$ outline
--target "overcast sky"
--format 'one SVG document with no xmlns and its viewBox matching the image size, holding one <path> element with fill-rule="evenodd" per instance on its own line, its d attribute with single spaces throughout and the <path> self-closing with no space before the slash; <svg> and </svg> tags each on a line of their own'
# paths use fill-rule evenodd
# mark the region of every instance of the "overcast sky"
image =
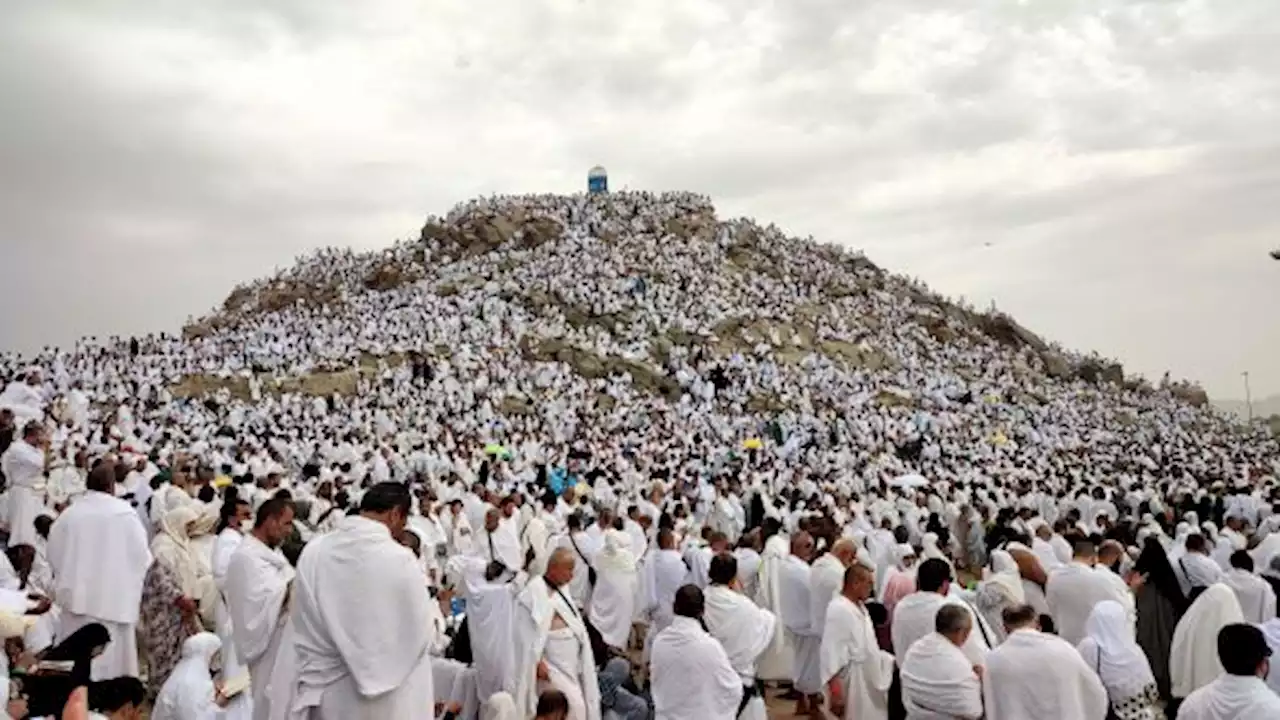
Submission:
<svg viewBox="0 0 1280 720">
<path fill-rule="evenodd" d="M 1280 3 L 1275 0 L 862 0 L 272 0 L 102 0 L 4 3 L 0 38 L 0 347 L 27 350 L 85 335 L 173 330 L 221 300 L 236 282 L 268 273 L 309 248 L 337 244 L 372 249 L 416 233 L 426 215 L 483 192 L 580 191 L 589 165 L 606 164 L 614 187 L 692 190 L 711 194 L 723 216 L 750 215 L 794 232 L 863 249 L 884 267 L 917 276 L 946 293 L 1000 306 L 1048 338 L 1120 358 L 1133 371 L 1197 378 L 1216 396 L 1242 396 L 1241 371 L 1250 370 L 1255 394 L 1280 392 L 1280 266 L 1266 257 L 1280 236 Z"/>
</svg>

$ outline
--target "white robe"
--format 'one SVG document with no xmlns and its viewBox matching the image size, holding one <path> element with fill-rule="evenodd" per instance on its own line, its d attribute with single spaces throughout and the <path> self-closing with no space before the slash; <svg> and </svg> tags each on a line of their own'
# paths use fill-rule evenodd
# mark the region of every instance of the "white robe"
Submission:
<svg viewBox="0 0 1280 720">
<path fill-rule="evenodd" d="M 968 658 L 946 637 L 935 632 L 915 642 L 908 651 L 900 671 L 903 702 L 910 720 L 977 720 L 983 713 L 982 684 Z"/>
<path fill-rule="evenodd" d="M 704 592 L 705 609 L 703 618 L 709 632 L 723 647 L 731 665 L 744 686 L 755 684 L 759 659 L 768 648 L 776 634 L 779 623 L 773 613 L 757 606 L 744 595 L 725 586 L 712 585 Z M 744 709 L 739 720 L 765 720 L 766 714 L 765 699 L 757 694 Z"/>
<path fill-rule="evenodd" d="M 883 720 L 888 717 L 888 691 L 893 679 L 894 656 L 879 649 L 873 625 L 865 608 L 842 595 L 838 595 L 830 601 L 821 640 L 821 683 L 824 688 L 835 678 L 841 685 L 845 702 L 844 720 Z"/>
<path fill-rule="evenodd" d="M 1244 622 L 1242 612 L 1234 594 L 1226 585 L 1218 583 L 1208 587 L 1192 604 L 1176 626 L 1170 650 L 1170 675 L 1172 695 L 1176 698 L 1187 698 L 1195 690 L 1208 685 L 1224 671 L 1217 652 L 1217 637 L 1222 628 L 1229 624 Z"/>
<path fill-rule="evenodd" d="M 210 633 L 201 633 L 187 638 L 182 647 L 182 657 L 164 684 L 157 698 L 150 720 L 225 720 L 227 714 L 215 704 L 215 687 L 210 674 L 210 663 L 220 647 L 217 637 Z"/>
<path fill-rule="evenodd" d="M 38 538 L 33 522 L 46 508 L 45 501 L 44 452 L 20 439 L 13 442 L 0 458 L 0 467 L 8 483 L 7 515 L 6 520 L 10 533 L 9 546 L 20 544 L 34 545 Z"/>
<path fill-rule="evenodd" d="M 657 634 L 668 625 L 673 617 L 672 607 L 677 590 L 683 585 L 687 570 L 679 554 L 674 550 L 661 550 L 650 553 L 647 559 L 649 576 L 647 584 L 650 594 L 646 601 L 650 612 L 650 621 L 648 633 L 646 637 L 646 654 Z"/>
<path fill-rule="evenodd" d="M 735 720 L 743 692 L 743 686 L 739 675 L 733 668 L 723 647 L 692 618 L 676 617 L 656 638 L 653 645 L 650 680 L 656 720 Z"/>
<path fill-rule="evenodd" d="M 253 717 L 257 720 L 275 720 L 286 716 L 289 708 L 271 707 L 273 672 L 282 646 L 293 649 L 284 642 L 288 613 L 286 600 L 295 572 L 280 552 L 269 548 L 253 535 L 246 535 L 229 558 L 223 585 L 223 591 L 236 652 L 240 661 L 246 663 L 252 684 Z"/>
<path fill-rule="evenodd" d="M 934 592 L 919 591 L 911 594 L 901 600 L 895 608 L 892 623 L 892 640 L 895 656 L 900 666 L 905 660 L 907 652 L 915 642 L 934 632 L 937 611 L 944 604 L 952 604 L 964 607 L 968 610 L 974 625 L 967 641 L 961 650 L 974 666 L 983 664 L 990 647 L 984 636 L 981 615 L 958 597 L 945 597 Z"/>
<path fill-rule="evenodd" d="M 491 534 L 482 528 L 475 533 L 471 553 L 475 556 L 483 559 L 486 564 L 495 561 L 501 562 L 509 569 L 514 572 L 524 568 L 523 557 L 518 539 L 505 526 L 501 526 Z"/>
<path fill-rule="evenodd" d="M 1132 607 L 1133 601 L 1127 589 L 1122 592 L 1104 576 L 1090 566 L 1075 562 L 1056 570 L 1049 576 L 1046 588 L 1046 599 L 1059 636 L 1074 647 L 1086 636 L 1085 625 L 1095 605 L 1104 600 L 1113 600 Z"/>
<path fill-rule="evenodd" d="M 513 584 L 488 583 L 481 578 L 470 578 L 466 584 L 466 614 L 469 628 L 477 628 L 470 635 L 475 670 L 477 674 L 477 693 L 483 698 L 513 686 L 515 675 L 516 650 L 514 631 L 516 596 L 520 589 Z"/>
<path fill-rule="evenodd" d="M 1260 624 L 1276 618 L 1276 595 L 1271 585 L 1264 580 L 1245 570 L 1233 569 L 1224 574 L 1222 582 L 1233 590 L 1241 607 L 1245 622 Z"/>
<path fill-rule="evenodd" d="M 782 566 L 788 556 L 788 541 L 785 536 L 777 535 L 767 541 L 759 568 L 756 603 L 781 618 L 783 577 Z M 774 637 L 758 665 L 758 672 L 761 680 L 770 681 L 790 680 L 795 659 L 793 649 L 782 622 L 778 622 Z"/>
<path fill-rule="evenodd" d="M 1177 720 L 1273 720 L 1280 716 L 1280 698 L 1259 678 L 1251 676 L 1236 676 L 1224 674 L 1212 683 L 1193 692 L 1179 708 Z"/>
<path fill-rule="evenodd" d="M 48 559 L 55 578 L 55 600 L 63 611 L 59 637 L 64 638 L 87 623 L 100 622 L 108 629 L 112 639 L 105 652 L 93 661 L 92 678 L 96 680 L 139 674 L 136 634 L 144 577 L 152 561 L 146 535 L 133 509 L 128 503 L 101 492 L 89 491 L 53 523 L 48 542 Z"/>
<path fill-rule="evenodd" d="M 987 655 L 984 682 L 984 700 L 987 720 L 1062 720 L 1103 719 L 1107 710 L 1109 696 L 1093 669 L 1087 666 L 1075 648 L 1060 638 L 1033 630 L 1015 630 L 1006 641 Z"/>
<path fill-rule="evenodd" d="M 843 585 L 845 567 L 838 559 L 828 553 L 819 558 L 812 564 L 810 574 L 810 611 L 812 627 L 816 629 L 825 627 L 825 618 L 828 607 Z"/>
<path fill-rule="evenodd" d="M 597 583 L 591 595 L 590 605 L 587 614 L 606 644 L 620 650 L 626 650 L 632 629 L 638 585 L 637 567 L 629 549 L 629 540 L 625 534 L 611 529 L 605 536 L 604 548 L 596 557 Z"/>
<path fill-rule="evenodd" d="M 388 528 L 382 523 L 357 515 L 344 518 L 333 532 L 314 539 L 298 561 L 292 617 L 297 674 L 294 683 L 293 717 L 315 720 L 418 720 L 434 702 L 430 655 L 431 626 L 427 606 L 432 602 L 414 554 L 393 539 Z"/>
<path fill-rule="evenodd" d="M 545 662 L 551 677 L 547 684 L 564 693 L 569 702 L 569 712 L 566 720 L 600 720 L 601 714 L 598 679 L 588 635 L 578 608 L 573 606 L 567 592 L 551 589 L 543 578 L 533 578 L 517 598 L 515 679 L 513 696 L 524 717 L 532 717 L 536 705 L 540 682 L 536 678 L 536 667 L 541 660 Z"/>
<path fill-rule="evenodd" d="M 248 674 L 249 670 L 236 650 L 231 618 L 226 602 L 225 587 L 226 575 L 232 556 L 243 540 L 243 536 L 237 529 L 227 528 L 216 537 L 212 561 L 212 572 L 217 592 L 214 612 L 215 630 L 221 643 L 222 677 L 224 681 L 236 679 Z M 245 692 L 232 699 L 225 711 L 225 720 L 251 720 L 253 716 L 252 692 Z"/>
<path fill-rule="evenodd" d="M 785 628 L 794 653 L 792 677 L 796 690 L 806 694 L 817 694 L 822 690 L 821 669 L 821 652 L 822 628 L 813 625 L 810 584 L 811 567 L 792 554 L 782 565 L 782 597 L 780 617 Z"/>
</svg>

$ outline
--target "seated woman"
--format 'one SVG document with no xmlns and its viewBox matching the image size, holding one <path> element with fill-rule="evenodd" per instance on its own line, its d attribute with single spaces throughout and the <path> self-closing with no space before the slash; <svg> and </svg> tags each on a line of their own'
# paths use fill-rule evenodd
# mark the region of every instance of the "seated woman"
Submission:
<svg viewBox="0 0 1280 720">
<path fill-rule="evenodd" d="M 29 712 L 32 717 L 58 716 L 73 691 L 78 687 L 89 685 L 92 661 L 104 652 L 111 639 L 107 627 L 98 623 L 91 623 L 78 629 L 64 640 L 43 652 L 32 670 L 22 678 L 22 688 L 28 699 Z M 52 667 L 56 663 L 70 664 L 66 669 Z"/>
<path fill-rule="evenodd" d="M 201 632 L 186 639 L 182 647 L 182 658 L 164 684 L 155 703 L 151 720 L 211 720 L 219 716 L 219 710 L 225 708 L 229 700 L 212 680 L 210 667 L 221 647 L 221 642 L 215 633 Z"/>
</svg>

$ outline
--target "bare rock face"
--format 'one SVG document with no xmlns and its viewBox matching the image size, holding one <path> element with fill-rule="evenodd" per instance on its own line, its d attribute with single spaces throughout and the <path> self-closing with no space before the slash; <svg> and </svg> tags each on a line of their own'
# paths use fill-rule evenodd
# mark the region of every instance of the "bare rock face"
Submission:
<svg viewBox="0 0 1280 720">
<path fill-rule="evenodd" d="M 437 248 L 446 255 L 468 257 L 484 254 L 512 241 L 521 249 L 531 249 L 558 238 L 564 230 L 559 222 L 551 218 L 536 216 L 527 216 L 519 211 L 504 215 L 475 211 L 461 217 L 451 223 L 435 219 L 428 221 L 420 231 L 420 241 L 424 246 Z"/>
<path fill-rule="evenodd" d="M 1203 407 L 1209 403 L 1209 399 L 1206 391 L 1198 385 L 1188 382 L 1180 382 L 1172 385 L 1170 388 L 1174 395 L 1189 404 L 1199 407 Z"/>
<path fill-rule="evenodd" d="M 1105 361 L 1090 358 L 1080 362 L 1076 369 L 1077 378 L 1094 385 L 1106 383 L 1117 385 L 1124 385 L 1124 374 L 1122 366 L 1118 363 Z"/>
</svg>

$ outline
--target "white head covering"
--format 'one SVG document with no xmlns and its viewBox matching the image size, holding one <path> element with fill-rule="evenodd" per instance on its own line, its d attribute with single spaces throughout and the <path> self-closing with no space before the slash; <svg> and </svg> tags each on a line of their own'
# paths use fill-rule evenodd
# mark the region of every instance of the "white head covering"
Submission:
<svg viewBox="0 0 1280 720">
<path fill-rule="evenodd" d="M 1193 603 L 1176 627 L 1170 651 L 1170 673 L 1173 697 L 1186 698 L 1193 691 L 1210 683 L 1224 672 L 1217 651 L 1217 637 L 1222 628 L 1229 624 L 1243 622 L 1243 614 L 1234 592 L 1223 583 L 1215 583 L 1207 588 Z"/>
<path fill-rule="evenodd" d="M 1086 622 L 1085 630 L 1086 636 L 1077 647 L 1086 663 L 1097 672 L 1110 697 L 1115 701 L 1121 701 L 1141 695 L 1147 687 L 1155 682 L 1147 658 L 1132 637 L 1126 612 L 1121 604 L 1113 600 L 1106 600 L 1096 604 Z"/>
<path fill-rule="evenodd" d="M 152 720 L 189 720 L 193 718 L 214 717 L 218 709 L 214 702 L 215 690 L 210 673 L 210 665 L 214 656 L 222 646 L 217 634 L 202 632 L 187 638 L 182 647 L 182 658 L 162 687 L 151 715 Z"/>
<path fill-rule="evenodd" d="M 1018 604 L 1025 603 L 1025 593 L 1018 566 L 1012 555 L 1004 550 L 996 550 L 991 555 L 991 570 L 984 570 L 984 582 L 1000 587 Z"/>
<path fill-rule="evenodd" d="M 507 692 L 501 691 L 493 694 L 483 702 L 480 712 L 480 720 L 518 720 L 518 712 L 512 696 Z"/>
<path fill-rule="evenodd" d="M 922 554 L 925 559 L 939 559 L 946 560 L 945 556 L 938 547 L 939 539 L 937 533 L 928 532 L 923 535 L 922 542 Z"/>
<path fill-rule="evenodd" d="M 913 547 L 907 543 L 900 543 L 894 547 L 894 565 L 898 571 L 907 571 L 906 562 L 907 558 L 916 558 L 916 553 Z"/>
<path fill-rule="evenodd" d="M 604 544 L 603 549 L 596 559 L 597 569 L 608 570 L 625 573 L 634 572 L 636 568 L 636 561 L 631 549 L 631 539 L 627 534 L 621 531 L 610 529 L 604 535 Z"/>
</svg>

